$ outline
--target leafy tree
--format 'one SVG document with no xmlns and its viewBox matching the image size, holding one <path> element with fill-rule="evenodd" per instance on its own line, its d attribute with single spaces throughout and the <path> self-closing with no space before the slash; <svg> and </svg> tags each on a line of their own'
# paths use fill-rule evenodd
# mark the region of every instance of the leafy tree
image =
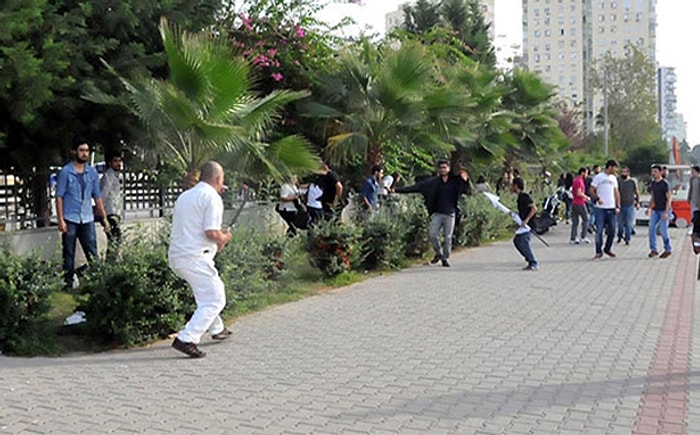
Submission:
<svg viewBox="0 0 700 435">
<path fill-rule="evenodd" d="M 459 39 L 464 42 L 466 53 L 469 57 L 483 64 L 493 67 L 496 65 L 496 57 L 495 50 L 489 37 L 490 23 L 486 23 L 478 0 L 444 0 L 442 7 L 442 17 L 458 35 Z"/>
<path fill-rule="evenodd" d="M 180 33 L 162 20 L 161 33 L 170 71 L 169 81 L 147 78 L 137 81 L 121 80 L 130 97 L 124 105 L 142 121 L 155 138 L 158 151 L 169 158 L 186 176 L 189 185 L 198 179 L 197 169 L 207 160 L 225 155 L 250 156 L 264 164 L 268 171 L 278 178 L 296 171 L 310 170 L 318 168 L 318 161 L 310 150 L 306 141 L 299 137 L 286 137 L 273 144 L 266 143 L 267 132 L 285 105 L 306 95 L 300 92 L 275 91 L 260 99 L 251 92 L 252 83 L 247 63 L 244 59 L 233 56 L 228 43 L 206 32 L 194 34 Z M 101 94 L 90 94 L 90 100 L 101 103 L 120 103 L 118 99 Z"/>
<path fill-rule="evenodd" d="M 419 34 L 425 33 L 441 23 L 440 8 L 439 3 L 433 2 L 429 0 L 419 0 L 413 5 L 405 4 L 402 8 L 404 15 L 404 29 L 410 33 Z"/>
<path fill-rule="evenodd" d="M 558 114 L 557 119 L 559 127 L 571 144 L 571 149 L 581 149 L 584 145 L 585 135 L 583 129 L 583 115 L 579 107 L 570 107 L 565 101 L 558 101 L 555 105 Z"/>
<path fill-rule="evenodd" d="M 615 156 L 621 157 L 625 151 L 641 144 L 646 144 L 654 142 L 660 138 L 660 131 L 656 119 L 657 108 L 655 90 L 656 77 L 655 66 L 641 49 L 637 45 L 628 44 L 625 48 L 625 57 L 617 58 L 608 53 L 601 59 L 593 70 L 593 82 L 595 87 L 601 94 L 607 87 L 608 103 L 608 115 L 610 130 L 610 153 Z M 602 110 L 598 118 L 603 119 Z"/>
<path fill-rule="evenodd" d="M 100 58 L 107 60 L 116 70 L 125 75 L 153 73 L 162 76 L 166 73 L 162 46 L 156 29 L 160 16 L 167 16 L 187 30 L 206 27 L 213 21 L 214 13 L 220 6 L 220 0 L 135 0 L 118 2 L 102 0 L 72 2 L 56 0 L 9 0 L 4 2 L 0 20 L 0 122 L 0 139 L 5 138 L 4 163 L 27 169 L 61 163 L 62 151 L 67 149 L 73 136 L 80 134 L 109 146 L 131 138 L 135 132 L 121 108 L 92 105 L 80 97 L 87 88 L 95 87 L 107 93 L 119 89 L 119 81 L 100 64 Z"/>
<path fill-rule="evenodd" d="M 256 79 L 256 84 L 263 94 L 279 89 L 305 90 L 311 86 L 311 72 L 325 70 L 335 55 L 334 46 L 340 42 L 330 34 L 337 27 L 341 27 L 347 22 L 341 21 L 336 27 L 331 27 L 315 18 L 316 13 L 323 7 L 320 3 L 309 0 L 260 0 L 253 2 L 243 2 L 238 8 L 235 2 L 230 2 L 220 15 L 216 27 L 217 32 L 227 36 L 236 52 L 240 53 L 252 64 Z"/>
<path fill-rule="evenodd" d="M 648 175 L 650 166 L 652 163 L 664 162 L 668 161 L 668 149 L 662 140 L 657 142 L 636 146 L 628 151 L 622 160 L 625 165 L 629 166 L 632 174 L 641 175 Z"/>
<path fill-rule="evenodd" d="M 407 41 L 397 49 L 392 49 L 389 43 L 376 48 L 368 41 L 364 39 L 359 46 L 346 49 L 340 55 L 337 71 L 318 78 L 321 85 L 315 95 L 315 100 L 306 102 L 301 111 L 307 116 L 320 121 L 328 139 L 326 153 L 334 162 L 348 162 L 361 163 L 365 168 L 383 161 L 388 144 L 403 144 L 407 148 L 413 146 L 427 152 L 447 153 L 453 148 L 445 140 L 440 122 L 444 111 L 453 105 L 462 103 L 434 84 L 432 73 L 432 58 L 421 44 Z"/>
</svg>

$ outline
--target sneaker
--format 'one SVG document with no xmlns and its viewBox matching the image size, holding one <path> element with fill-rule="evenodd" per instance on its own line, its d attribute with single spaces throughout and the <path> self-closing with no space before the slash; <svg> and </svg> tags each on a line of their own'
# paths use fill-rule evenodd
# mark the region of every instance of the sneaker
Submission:
<svg viewBox="0 0 700 435">
<path fill-rule="evenodd" d="M 616 256 L 616 254 L 611 251 L 605 251 L 605 254 L 612 258 L 615 258 Z"/>
<path fill-rule="evenodd" d="M 601 258 L 602 258 L 602 253 L 596 253 L 593 258 L 593 260 L 597 260 Z"/>
<path fill-rule="evenodd" d="M 439 254 L 435 254 L 435 255 L 431 261 L 430 260 L 430 264 L 436 264 L 442 260 L 442 256 Z"/>
<path fill-rule="evenodd" d="M 214 340 L 225 340 L 231 337 L 233 334 L 231 331 L 226 328 L 224 328 L 221 332 L 216 334 L 212 334 L 211 338 Z"/>
<path fill-rule="evenodd" d="M 620 237 L 618 237 L 617 242 L 619 245 L 622 241 L 622 238 Z"/>
<path fill-rule="evenodd" d="M 670 251 L 663 251 L 659 257 L 660 258 L 662 259 L 670 257 L 672 254 L 672 252 Z"/>
<path fill-rule="evenodd" d="M 539 270 L 539 266 L 535 265 L 529 265 L 525 267 L 521 270 L 528 271 L 537 271 Z"/>
<path fill-rule="evenodd" d="M 648 257 L 651 258 L 658 256 L 658 252 L 653 250 L 649 252 Z"/>
<path fill-rule="evenodd" d="M 577 239 L 573 240 L 570 240 L 569 244 L 573 245 L 576 244 L 580 244 L 580 241 Z"/>
<path fill-rule="evenodd" d="M 584 238 L 583 237 L 582 242 L 586 244 L 590 244 L 591 243 L 590 239 L 586 238 Z"/>
<path fill-rule="evenodd" d="M 451 265 L 449 261 L 447 260 L 449 259 L 442 259 L 442 266 L 445 267 L 451 267 Z"/>
<path fill-rule="evenodd" d="M 193 358 L 200 358 L 205 357 L 206 353 L 198 349 L 195 343 L 189 342 L 184 342 L 180 340 L 180 339 L 176 337 L 171 346 L 175 349 Z"/>
</svg>

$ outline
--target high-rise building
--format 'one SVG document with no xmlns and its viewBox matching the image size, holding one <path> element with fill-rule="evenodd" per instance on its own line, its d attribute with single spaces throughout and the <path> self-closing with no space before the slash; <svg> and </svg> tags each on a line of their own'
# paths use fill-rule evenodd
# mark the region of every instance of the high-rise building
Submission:
<svg viewBox="0 0 700 435">
<path fill-rule="evenodd" d="M 610 53 L 613 57 L 624 56 L 624 46 L 629 43 L 636 44 L 644 50 L 652 62 L 655 62 L 656 34 L 656 0 L 522 0 L 523 16 L 523 64 L 533 71 L 539 72 L 545 81 L 557 87 L 558 93 L 575 105 L 581 107 L 586 115 L 586 129 L 592 132 L 595 118 L 602 105 L 602 97 L 596 94 L 591 83 L 590 71 L 595 61 Z"/>
<path fill-rule="evenodd" d="M 674 136 L 680 144 L 686 139 L 686 123 L 682 114 L 677 112 L 677 97 L 675 92 L 677 79 L 674 67 L 660 67 L 657 74 L 658 80 L 657 86 L 658 92 L 658 122 L 662 130 L 663 137 L 670 149 Z"/>
<path fill-rule="evenodd" d="M 495 0 L 479 0 L 479 4 L 486 23 L 491 25 L 489 31 L 489 36 L 492 42 L 494 41 L 495 35 Z M 404 23 L 404 14 L 402 6 L 397 10 L 386 14 L 385 19 L 385 24 L 387 33 L 396 28 L 401 27 Z M 407 1 L 403 4 L 414 4 L 415 0 Z M 430 0 L 434 3 L 438 3 L 440 0 Z"/>
</svg>

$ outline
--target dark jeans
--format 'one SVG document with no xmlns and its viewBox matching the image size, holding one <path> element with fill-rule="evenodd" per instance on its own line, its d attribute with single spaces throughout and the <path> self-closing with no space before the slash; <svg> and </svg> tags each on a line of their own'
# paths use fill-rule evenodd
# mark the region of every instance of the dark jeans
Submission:
<svg viewBox="0 0 700 435">
<path fill-rule="evenodd" d="M 619 239 L 622 239 L 628 242 L 631 240 L 632 231 L 634 223 L 635 217 L 635 205 L 629 206 L 622 206 L 620 212 L 618 216 L 618 229 L 617 234 Z"/>
<path fill-rule="evenodd" d="M 107 219 L 110 225 L 110 231 L 106 233 L 108 241 L 106 256 L 107 260 L 116 260 L 119 250 L 122 238 L 121 230 L 120 225 L 121 218 L 117 215 L 108 215 Z"/>
<path fill-rule="evenodd" d="M 585 239 L 587 235 L 588 223 L 588 216 L 587 209 L 585 205 L 572 205 L 572 224 L 570 238 L 572 241 L 576 240 L 578 234 L 579 222 L 581 226 L 580 238 Z"/>
<path fill-rule="evenodd" d="M 280 210 L 278 209 L 277 211 L 286 223 L 287 223 L 288 227 L 286 234 L 290 236 L 293 236 L 297 234 L 297 229 L 295 223 L 297 213 L 296 211 Z"/>
<path fill-rule="evenodd" d="M 95 228 L 95 223 L 91 222 L 82 224 L 66 221 L 67 229 L 66 233 L 62 234 L 63 262 L 63 267 L 65 284 L 68 289 L 72 287 L 75 271 L 75 259 L 76 241 L 79 241 L 88 262 L 92 262 L 97 255 L 97 246 Z"/>
<path fill-rule="evenodd" d="M 536 267 L 538 264 L 531 247 L 531 231 L 526 233 L 516 235 L 513 241 L 515 246 L 517 250 L 524 258 L 528 263 L 529 266 Z"/>
<path fill-rule="evenodd" d="M 312 226 L 320 221 L 324 219 L 324 214 L 323 209 L 310 207 L 307 206 L 307 210 L 309 215 L 309 226 Z"/>
<path fill-rule="evenodd" d="M 597 207 L 595 209 L 596 239 L 596 253 L 601 254 L 604 252 L 610 252 L 611 250 L 616 232 L 617 217 L 614 209 L 608 209 Z M 607 231 L 604 249 L 603 246 L 603 236 Z"/>
</svg>

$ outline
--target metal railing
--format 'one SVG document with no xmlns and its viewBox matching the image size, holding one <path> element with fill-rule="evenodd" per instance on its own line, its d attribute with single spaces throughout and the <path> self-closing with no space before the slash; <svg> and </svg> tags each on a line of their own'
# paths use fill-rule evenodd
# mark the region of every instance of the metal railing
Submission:
<svg viewBox="0 0 700 435">
<path fill-rule="evenodd" d="M 55 170 L 43 172 L 0 172 L 0 231 L 10 231 L 44 227 L 57 224 L 55 201 L 56 178 L 59 168 Z M 165 184 L 153 174 L 144 173 L 122 172 L 122 186 L 124 198 L 124 214 L 126 219 L 154 217 L 162 217 L 166 211 L 173 207 L 178 195 L 182 192 L 182 188 L 176 183 Z"/>
</svg>

